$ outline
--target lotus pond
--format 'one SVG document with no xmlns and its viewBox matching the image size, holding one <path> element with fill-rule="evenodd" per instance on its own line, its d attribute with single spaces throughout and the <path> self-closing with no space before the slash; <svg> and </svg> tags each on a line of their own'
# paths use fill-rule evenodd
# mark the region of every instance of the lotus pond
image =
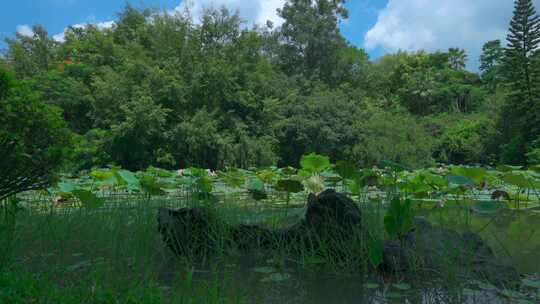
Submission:
<svg viewBox="0 0 540 304">
<path fill-rule="evenodd" d="M 4 202 L 4 216 L 16 214 L 15 220 L 5 222 L 2 232 L 2 271 L 0 275 L 0 302 L 4 303 L 538 303 L 540 299 L 540 242 L 539 175 L 537 171 L 505 166 L 497 168 L 447 167 L 412 171 L 390 161 L 379 168 L 361 170 L 344 162 L 331 166 L 324 157 L 312 155 L 303 159 L 300 170 L 291 168 L 255 170 L 234 169 L 215 173 L 193 168 L 178 172 L 152 168 L 146 171 L 134 173 L 116 168 L 99 169 L 76 176 L 66 176 L 55 187 L 20 195 L 14 201 Z M 272 227 L 292 225 L 304 216 L 307 193 L 318 192 L 325 188 L 333 188 L 352 197 L 361 209 L 368 228 L 376 238 L 385 239 L 393 237 L 385 230 L 384 221 L 392 197 L 398 196 L 409 199 L 415 216 L 425 217 L 434 225 L 478 233 L 491 247 L 498 259 L 520 271 L 521 279 L 515 286 L 496 286 L 484 280 L 459 276 L 457 267 L 447 266 L 443 271 L 427 276 L 412 271 L 391 277 L 374 271 L 355 269 L 314 256 L 292 257 L 279 251 L 247 254 L 227 252 L 203 261 L 178 258 L 166 247 L 157 231 L 156 210 L 160 207 L 176 208 L 198 206 L 212 209 L 229 223 L 254 223 Z M 377 263 L 377 256 L 365 259 L 367 270 Z"/>
</svg>

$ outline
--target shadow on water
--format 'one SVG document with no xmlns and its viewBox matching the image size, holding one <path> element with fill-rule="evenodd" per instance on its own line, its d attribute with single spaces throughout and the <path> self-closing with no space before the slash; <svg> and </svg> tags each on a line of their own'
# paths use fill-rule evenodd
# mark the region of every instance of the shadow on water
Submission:
<svg viewBox="0 0 540 304">
<path fill-rule="evenodd" d="M 283 304 L 352 304 L 363 303 L 378 304 L 395 303 L 450 304 L 454 303 L 477 304 L 493 304 L 514 303 L 498 295 L 492 286 L 482 290 L 482 282 L 477 282 L 481 288 L 471 289 L 463 289 L 453 288 L 440 281 L 432 281 L 422 282 L 421 278 L 411 278 L 398 281 L 384 280 L 374 277 L 319 271 L 294 270 L 290 268 L 279 269 L 271 266 L 262 266 L 260 259 L 252 256 L 244 256 L 229 262 L 219 270 L 204 268 L 194 271 L 194 280 L 210 281 L 219 275 L 219 282 L 226 282 L 226 294 L 239 295 L 248 303 Z M 170 284 L 174 285 L 175 277 L 181 277 L 186 274 L 164 272 L 162 279 Z M 176 265 L 167 269 L 182 269 L 182 266 Z"/>
</svg>

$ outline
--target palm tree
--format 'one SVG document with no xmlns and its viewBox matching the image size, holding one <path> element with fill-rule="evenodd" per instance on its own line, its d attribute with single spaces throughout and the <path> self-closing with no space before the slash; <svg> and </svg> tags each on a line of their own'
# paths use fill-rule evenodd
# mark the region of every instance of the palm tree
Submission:
<svg viewBox="0 0 540 304">
<path fill-rule="evenodd" d="M 449 64 L 452 69 L 459 70 L 464 70 L 466 65 L 467 57 L 465 50 L 457 48 L 449 48 L 448 53 L 448 58 Z"/>
</svg>

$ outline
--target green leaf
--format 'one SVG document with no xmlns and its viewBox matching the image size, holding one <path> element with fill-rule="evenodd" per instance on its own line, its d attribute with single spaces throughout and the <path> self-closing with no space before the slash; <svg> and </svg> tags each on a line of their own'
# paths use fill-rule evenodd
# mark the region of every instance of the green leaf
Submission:
<svg viewBox="0 0 540 304">
<path fill-rule="evenodd" d="M 335 166 L 334 170 L 341 178 L 345 179 L 349 179 L 354 177 L 357 171 L 355 164 L 351 162 L 347 161 L 338 161 Z"/>
<path fill-rule="evenodd" d="M 160 184 L 155 176 L 147 174 L 143 174 L 140 179 L 140 182 L 141 190 L 148 195 L 155 196 L 164 195 L 165 193 L 162 189 L 161 184 Z"/>
<path fill-rule="evenodd" d="M 290 278 L 290 275 L 287 273 L 273 273 L 261 280 L 262 282 L 271 283 L 278 283 L 286 281 Z"/>
<path fill-rule="evenodd" d="M 452 175 L 448 175 L 445 177 L 447 181 L 453 184 L 459 185 L 462 186 L 470 186 L 474 185 L 474 182 L 468 178 L 464 176 Z"/>
<path fill-rule="evenodd" d="M 473 181 L 477 184 L 478 184 L 482 183 L 485 179 L 487 173 L 486 169 L 478 167 L 454 167 L 450 170 L 453 175 L 465 177 Z"/>
<path fill-rule="evenodd" d="M 139 184 L 139 180 L 133 172 L 125 170 L 118 170 L 117 173 L 128 185 L 133 185 L 138 186 Z"/>
<path fill-rule="evenodd" d="M 204 176 L 206 177 L 201 177 L 197 179 L 196 184 L 198 191 L 208 193 L 212 192 L 213 188 L 213 184 L 211 180 L 208 177 Z"/>
<path fill-rule="evenodd" d="M 412 287 L 408 284 L 404 283 L 398 283 L 396 284 L 392 284 L 393 287 L 399 290 L 400 290 L 404 291 L 412 289 L 410 288 Z"/>
<path fill-rule="evenodd" d="M 249 190 L 256 190 L 263 191 L 265 190 L 264 185 L 264 183 L 259 179 L 252 179 L 249 184 L 248 187 Z"/>
<path fill-rule="evenodd" d="M 394 237 L 400 237 L 408 233 L 412 226 L 414 218 L 414 213 L 412 207 L 411 202 L 408 198 L 402 203 L 400 199 L 396 197 L 392 200 L 388 209 L 384 217 L 384 224 L 385 230 L 389 236 Z"/>
<path fill-rule="evenodd" d="M 314 173 L 319 173 L 330 168 L 330 161 L 328 157 L 326 156 L 320 155 L 313 153 L 310 154 L 302 156 L 300 163 L 302 169 Z"/>
<path fill-rule="evenodd" d="M 283 179 L 278 181 L 276 189 L 279 191 L 282 191 L 292 193 L 296 193 L 301 192 L 305 189 L 304 188 L 301 182 L 295 180 L 289 179 Z"/>
<path fill-rule="evenodd" d="M 363 285 L 365 287 L 363 288 L 370 289 L 377 289 L 381 286 L 379 284 L 375 283 L 367 283 Z"/>
<path fill-rule="evenodd" d="M 369 259 L 371 263 L 374 267 L 378 267 L 383 261 L 383 243 L 378 240 L 372 240 L 369 245 Z"/>
<path fill-rule="evenodd" d="M 77 186 L 75 183 L 68 181 L 63 181 L 58 184 L 57 187 L 60 192 L 67 193 L 71 193 L 75 190 Z"/>
<path fill-rule="evenodd" d="M 384 160 L 379 164 L 384 168 L 389 168 L 396 172 L 409 171 L 411 169 L 406 166 L 390 160 Z"/>
<path fill-rule="evenodd" d="M 516 186 L 520 188 L 533 188 L 534 184 L 534 181 L 522 175 L 513 173 L 508 173 L 503 176 L 502 180 L 507 183 Z"/>
<path fill-rule="evenodd" d="M 523 285 L 527 287 L 532 288 L 540 289 L 540 279 L 535 280 L 529 279 L 523 279 L 522 282 Z"/>
<path fill-rule="evenodd" d="M 509 172 L 517 170 L 519 170 L 523 167 L 519 166 L 501 165 L 499 165 L 495 168 L 499 171 L 504 172 Z"/>
<path fill-rule="evenodd" d="M 359 195 L 361 191 L 361 188 L 358 182 L 358 180 L 347 180 L 346 183 L 347 190 L 352 194 L 355 195 Z"/>
<path fill-rule="evenodd" d="M 503 206 L 500 202 L 494 201 L 475 201 L 472 207 L 474 211 L 480 214 L 494 214 L 498 212 Z"/>
<path fill-rule="evenodd" d="M 97 197 L 96 195 L 89 191 L 85 190 L 74 190 L 72 193 L 79 199 L 84 207 L 91 209 L 95 209 L 99 208 L 103 206 L 105 202 L 104 199 Z"/>
<path fill-rule="evenodd" d="M 253 268 L 253 270 L 254 272 L 267 274 L 274 273 L 276 271 L 273 267 L 265 266 L 261 266 L 263 267 L 259 267 Z"/>
<path fill-rule="evenodd" d="M 256 174 L 257 178 L 263 182 L 264 183 L 268 184 L 272 184 L 273 181 L 277 174 L 276 173 L 276 172 L 269 170 L 263 170 L 257 173 Z"/>
<path fill-rule="evenodd" d="M 221 172 L 223 171 L 218 172 L 218 177 L 221 178 L 224 183 L 233 188 L 240 188 L 244 186 L 245 182 L 245 176 L 242 171 L 236 170 L 232 170 L 227 172 Z"/>
<path fill-rule="evenodd" d="M 389 236 L 393 238 L 398 236 L 399 232 L 399 225 L 397 217 L 392 214 L 386 214 L 384 217 L 384 224 L 385 230 L 388 234 Z"/>
</svg>

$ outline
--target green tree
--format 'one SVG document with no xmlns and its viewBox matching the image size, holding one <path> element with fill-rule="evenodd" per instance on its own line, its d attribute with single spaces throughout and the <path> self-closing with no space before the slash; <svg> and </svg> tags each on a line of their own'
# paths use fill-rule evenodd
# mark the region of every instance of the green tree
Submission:
<svg viewBox="0 0 540 304">
<path fill-rule="evenodd" d="M 288 74 L 301 73 L 306 77 L 314 75 L 329 84 L 335 84 L 336 73 L 340 72 L 336 70 L 339 60 L 339 54 L 340 50 L 347 47 L 347 43 L 340 33 L 338 25 L 339 19 L 348 17 L 348 12 L 344 6 L 345 0 L 288 0 L 282 9 L 278 10 L 280 16 L 285 20 L 281 28 L 281 35 L 284 42 L 283 46 L 282 65 Z"/>
<path fill-rule="evenodd" d="M 540 18 L 536 13 L 532 0 L 516 0 L 514 13 L 507 38 L 508 46 L 505 50 L 505 69 L 507 74 L 506 83 L 510 90 L 510 95 L 502 112 L 501 122 L 503 130 L 503 134 L 506 139 L 513 139 L 508 149 L 517 152 L 514 156 L 506 160 L 516 163 L 524 163 L 527 143 L 537 138 L 540 133 L 540 77 L 538 68 L 535 64 L 534 57 L 540 42 Z M 516 143 L 516 138 L 521 139 Z"/>
<path fill-rule="evenodd" d="M 27 37 L 21 34 L 17 33 L 15 39 L 7 39 L 8 47 L 7 58 L 19 78 L 32 76 L 40 72 L 48 70 L 54 60 L 54 49 L 56 45 L 55 41 L 49 37 L 47 31 L 41 26 L 37 25 L 32 27 L 32 36 Z"/>
<path fill-rule="evenodd" d="M 484 44 L 480 58 L 480 68 L 482 79 L 486 84 L 490 91 L 493 92 L 501 81 L 503 76 L 503 62 L 504 50 L 502 46 L 500 40 L 493 40 Z"/>
<path fill-rule="evenodd" d="M 120 107 L 122 118 L 120 121 L 112 125 L 110 133 L 111 140 L 109 149 L 114 161 L 118 164 L 125 168 L 138 170 L 143 169 L 149 165 L 157 163 L 158 157 L 166 156 L 157 154 L 163 142 L 167 141 L 165 130 L 166 119 L 170 110 L 162 107 L 154 102 L 148 91 L 145 88 L 136 90 L 132 100 Z"/>
<path fill-rule="evenodd" d="M 0 155 L 0 201 L 23 191 L 41 189 L 49 185 L 54 179 L 58 171 L 70 155 L 69 151 L 71 143 L 72 135 L 62 118 L 60 109 L 48 105 L 41 101 L 38 94 L 34 93 L 25 83 L 14 83 L 13 81 L 0 99 Z M 0 69 L 0 79 L 9 78 L 9 73 Z"/>
<path fill-rule="evenodd" d="M 466 66 L 467 56 L 465 50 L 457 48 L 450 48 L 448 51 L 448 61 L 451 68 L 457 70 L 464 70 Z"/>
<path fill-rule="evenodd" d="M 356 144 L 352 147 L 350 158 L 363 166 L 371 166 L 379 164 L 382 160 L 390 160 L 413 167 L 421 167 L 428 166 L 433 164 L 432 154 L 435 142 L 428 134 L 421 124 L 418 123 L 416 119 L 409 114 L 397 111 L 394 113 L 376 108 L 374 108 L 360 116 L 356 123 L 358 140 Z"/>
</svg>

